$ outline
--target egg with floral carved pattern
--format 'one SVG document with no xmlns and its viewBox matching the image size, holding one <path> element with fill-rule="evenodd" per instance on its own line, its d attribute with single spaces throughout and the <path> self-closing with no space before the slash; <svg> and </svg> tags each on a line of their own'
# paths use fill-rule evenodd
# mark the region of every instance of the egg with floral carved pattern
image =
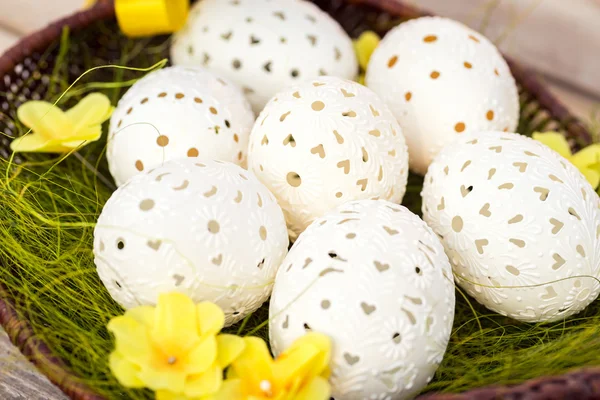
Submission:
<svg viewBox="0 0 600 400">
<path fill-rule="evenodd" d="M 175 65 L 200 65 L 222 74 L 240 86 L 252 104 L 254 111 L 258 114 L 273 95 L 288 86 L 323 75 L 330 75 L 353 79 L 358 74 L 358 64 L 351 39 L 337 22 L 311 2 L 300 0 L 205 0 L 197 2 L 192 8 L 187 24 L 175 37 L 171 49 L 171 57 Z"/>
<path fill-rule="evenodd" d="M 270 295 L 276 271 L 287 253 L 288 239 L 284 216 L 273 195 L 251 174 L 236 165 L 226 162 L 187 158 L 168 162 L 152 171 L 136 175 L 114 193 L 103 208 L 94 232 L 94 256 L 99 276 L 113 298 L 126 309 L 141 305 L 154 305 L 159 294 L 175 291 L 189 295 L 195 302 L 208 301 L 216 303 L 225 311 L 227 325 L 232 324 L 257 309 Z"/>
<path fill-rule="evenodd" d="M 451 332 L 454 314 L 455 294 L 451 268 L 439 239 L 421 219 L 404 207 L 382 200 L 361 200 L 347 203 L 316 220 L 300 235 L 279 269 L 270 303 L 269 331 L 272 348 L 277 355 L 309 330 L 324 333 L 332 338 L 331 384 L 333 397 L 341 399 L 409 399 L 418 393 L 432 378 L 444 355 Z"/>
<path fill-rule="evenodd" d="M 513 132 L 517 127 L 519 116 L 519 100 L 517 87 L 508 65 L 496 47 L 486 37 L 456 21 L 438 17 L 423 17 L 406 22 L 391 30 L 383 39 L 373 54 L 367 69 L 366 84 L 386 102 L 404 129 L 410 155 L 410 166 L 414 172 L 424 175 L 433 158 L 444 146 L 466 132 L 484 130 L 492 130 Z"/>
<path fill-rule="evenodd" d="M 408 154 L 401 128 L 388 108 L 375 93 L 360 84 L 335 77 L 322 77 L 289 88 L 277 94 L 267 105 L 255 123 L 250 138 L 249 167 L 257 176 L 276 196 L 286 216 L 291 235 L 294 239 L 314 220 L 334 208 L 347 201 L 371 198 L 380 198 L 400 204 L 405 193 L 408 173 Z"/>
<path fill-rule="evenodd" d="M 600 202 L 598 196 L 584 177 L 571 163 L 539 142 L 518 134 L 495 132 L 468 133 L 442 150 L 431 165 L 425 179 L 423 193 L 423 218 L 440 237 L 452 264 L 457 282 L 475 299 L 493 311 L 525 322 L 542 322 L 557 321 L 578 313 L 596 299 L 600 290 Z"/>
<path fill-rule="evenodd" d="M 255 117 L 241 90 L 231 83 L 202 68 L 169 67 L 149 74 L 134 84 L 121 99 L 111 118 L 107 154 L 110 171 L 117 185 L 122 185 L 134 175 L 148 171 L 172 159 L 206 157 L 235 163 L 242 166 L 246 165 L 248 137 Z"/>
</svg>

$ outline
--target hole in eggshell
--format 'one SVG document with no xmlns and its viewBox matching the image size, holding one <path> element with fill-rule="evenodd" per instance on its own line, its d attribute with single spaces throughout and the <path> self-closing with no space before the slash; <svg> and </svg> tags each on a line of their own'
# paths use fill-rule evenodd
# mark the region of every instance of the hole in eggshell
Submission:
<svg viewBox="0 0 600 400">
<path fill-rule="evenodd" d="M 415 267 L 415 272 L 419 275 L 423 274 L 422 273 L 422 271 L 420 267 L 418 266 Z"/>
<path fill-rule="evenodd" d="M 121 238 L 117 240 L 117 247 L 119 250 L 123 250 L 125 248 L 125 244 L 124 239 L 121 239 Z"/>
</svg>

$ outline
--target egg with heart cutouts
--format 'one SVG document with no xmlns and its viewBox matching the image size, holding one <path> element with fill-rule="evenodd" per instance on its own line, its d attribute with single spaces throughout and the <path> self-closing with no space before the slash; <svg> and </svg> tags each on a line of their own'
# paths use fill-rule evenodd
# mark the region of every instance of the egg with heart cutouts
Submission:
<svg viewBox="0 0 600 400">
<path fill-rule="evenodd" d="M 444 355 L 450 335 L 454 316 L 455 294 L 451 268 L 440 241 L 423 221 L 404 207 L 385 201 L 364 200 L 347 203 L 315 221 L 299 237 L 282 264 L 276 278 L 270 305 L 269 329 L 272 348 L 277 355 L 306 332 L 313 331 L 323 333 L 331 337 L 333 343 L 331 369 L 332 397 L 342 399 L 409 399 L 419 392 L 432 378 Z"/>
<path fill-rule="evenodd" d="M 373 54 L 367 69 L 366 84 L 387 103 L 403 128 L 409 149 L 411 170 L 424 175 L 433 158 L 444 146 L 466 132 L 482 130 L 515 131 L 519 117 L 519 100 L 517 87 L 508 65 L 498 50 L 487 38 L 458 22 L 441 17 L 424 17 L 406 22 L 391 30 L 383 39 Z"/>
<path fill-rule="evenodd" d="M 107 154 L 110 171 L 117 185 L 122 185 L 134 175 L 148 171 L 172 159 L 206 157 L 246 165 L 248 137 L 255 118 L 251 109 L 239 88 L 202 68 L 169 67 L 149 74 L 134 84 L 121 99 L 111 118 Z"/>
<path fill-rule="evenodd" d="M 249 154 L 249 167 L 257 176 L 276 196 L 285 214 L 292 237 L 296 237 L 314 220 L 344 202 L 361 199 L 378 198 L 400 203 L 405 193 L 408 173 L 408 155 L 402 130 L 387 106 L 369 89 L 357 83 L 334 77 L 322 77 L 289 88 L 277 94 L 268 104 L 258 118 L 251 132 Z"/>
<path fill-rule="evenodd" d="M 171 50 L 172 61 L 177 65 L 200 65 L 222 74 L 240 86 L 252 104 L 254 111 L 258 114 L 273 95 L 287 86 L 322 75 L 330 75 L 352 79 L 358 74 L 358 65 L 351 40 L 338 23 L 315 5 L 307 1 L 289 0 L 238 0 L 234 1 L 212 0 L 202 0 L 193 5 L 187 24 L 175 37 Z"/>
<path fill-rule="evenodd" d="M 577 313 L 597 298 L 600 288 L 600 205 L 598 196 L 580 172 L 564 158 L 540 143 L 522 135 L 498 132 L 469 133 L 442 150 L 429 168 L 422 193 L 424 219 L 440 237 L 452 264 L 457 282 L 475 299 L 493 311 L 522 321 L 533 322 L 556 321 Z"/>
<path fill-rule="evenodd" d="M 98 274 L 113 298 L 126 309 L 141 305 L 155 305 L 159 294 L 174 291 L 186 294 L 196 302 L 209 301 L 216 303 L 225 311 L 227 325 L 232 324 L 257 309 L 270 295 L 275 274 L 287 252 L 288 238 L 284 217 L 273 195 L 251 174 L 234 164 L 208 160 L 187 158 L 168 162 L 150 172 L 137 175 L 116 191 L 104 206 L 94 232 L 94 253 Z"/>
</svg>

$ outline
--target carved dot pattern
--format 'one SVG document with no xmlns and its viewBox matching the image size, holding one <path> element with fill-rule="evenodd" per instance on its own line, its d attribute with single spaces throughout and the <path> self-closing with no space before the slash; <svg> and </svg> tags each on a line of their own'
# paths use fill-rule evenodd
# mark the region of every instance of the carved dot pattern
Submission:
<svg viewBox="0 0 600 400">
<path fill-rule="evenodd" d="M 469 132 L 442 150 L 430 167 L 424 181 L 423 195 L 423 218 L 440 238 L 455 269 L 456 281 L 468 294 L 491 310 L 518 320 L 535 323 L 561 320 L 582 310 L 599 295 L 600 285 L 582 280 L 571 290 L 558 290 L 543 283 L 568 278 L 572 272 L 571 266 L 582 265 L 593 274 L 600 274 L 600 263 L 594 258 L 597 247 L 594 242 L 600 226 L 600 209 L 592 201 L 593 192 L 577 169 L 540 143 L 520 134 L 492 132 Z M 497 116 L 495 110 L 488 110 L 485 114 L 487 120 L 495 120 Z M 476 159 L 473 154 L 486 154 Z"/>
<path fill-rule="evenodd" d="M 249 167 L 276 196 L 282 205 L 293 238 L 326 210 L 334 208 L 342 202 L 364 197 L 388 199 L 398 203 L 404 194 L 406 178 L 408 174 L 408 158 L 402 130 L 383 102 L 364 86 L 334 77 L 324 77 L 317 80 L 304 82 L 280 92 L 267 106 L 261 115 L 265 116 L 255 126 L 252 132 L 249 155 Z M 358 153 L 354 155 L 353 150 L 357 145 Z M 283 151 L 286 155 L 280 158 Z"/>
<path fill-rule="evenodd" d="M 444 352 L 451 330 L 451 317 L 455 301 L 454 286 L 451 278 L 451 268 L 440 242 L 419 218 L 405 208 L 383 200 L 350 201 L 313 224 L 304 232 L 284 261 L 275 282 L 271 299 L 270 339 L 274 353 L 278 354 L 306 331 L 323 332 L 336 343 L 336 351 L 331 360 L 331 368 L 336 371 L 336 386 L 332 386 L 332 396 L 343 399 L 344 393 L 335 389 L 351 384 L 356 376 L 367 372 L 400 380 L 419 374 L 424 378 L 414 381 L 410 390 L 399 384 L 392 389 L 384 385 L 353 390 L 352 395 L 357 398 L 407 398 L 412 390 L 419 391 L 427 382 L 425 377 L 433 375 Z M 407 363 L 406 371 L 389 373 L 390 366 L 402 362 Z M 356 346 L 356 337 L 369 337 L 369 342 Z M 353 239 L 358 237 L 370 237 L 358 247 Z M 348 267 L 360 261 L 367 271 Z M 352 316 L 349 318 L 332 318 L 332 312 Z M 397 299 L 402 299 L 402 308 L 393 305 Z M 395 248 L 405 249 L 402 253 L 387 250 Z M 337 286 L 335 291 L 325 290 L 332 285 Z M 416 359 L 420 367 L 414 367 Z M 391 236 L 388 231 L 398 233 Z M 368 287 L 368 291 L 359 288 Z"/>
<path fill-rule="evenodd" d="M 197 303 L 204 300 L 214 302 L 225 312 L 226 326 L 233 324 L 259 308 L 269 296 L 275 275 L 287 252 L 289 241 L 284 217 L 274 197 L 254 175 L 231 163 L 183 157 L 169 161 L 147 173 L 135 177 L 117 191 L 107 202 L 99 218 L 95 232 L 94 253 L 101 252 L 107 263 L 97 263 L 98 275 L 117 302 L 127 308 L 135 307 L 144 292 L 154 297 L 160 288 L 175 285 L 178 291 L 189 296 Z M 136 220 L 136 229 L 130 230 L 130 219 L 122 215 L 140 215 Z M 231 243 L 248 243 L 241 247 L 231 248 Z M 141 270 L 134 268 L 135 263 L 148 267 Z M 125 254 L 129 246 L 133 252 L 131 256 Z M 204 286 L 200 296 L 195 288 Z M 240 263 L 238 257 L 252 262 Z M 115 281 L 128 290 L 120 290 Z M 123 271 L 118 277 L 114 270 Z M 137 263 L 130 262 L 134 256 Z"/>
<path fill-rule="evenodd" d="M 156 167 L 172 159 L 184 156 L 193 157 L 206 155 L 241 165 L 244 161 L 244 157 L 239 157 L 240 151 L 247 147 L 249 135 L 254 119 L 251 108 L 244 96 L 235 88 L 219 82 L 223 81 L 208 71 L 183 67 L 170 67 L 150 73 L 134 84 L 121 99 L 112 116 L 107 151 L 107 157 L 111 173 L 119 187 L 136 174 Z M 149 141 L 160 148 L 160 152 L 149 150 Z M 223 114 L 223 122 L 219 123 L 215 121 L 213 115 Z M 237 140 L 230 139 L 235 133 Z M 222 131 L 226 131 L 226 135 L 221 135 Z"/>
</svg>

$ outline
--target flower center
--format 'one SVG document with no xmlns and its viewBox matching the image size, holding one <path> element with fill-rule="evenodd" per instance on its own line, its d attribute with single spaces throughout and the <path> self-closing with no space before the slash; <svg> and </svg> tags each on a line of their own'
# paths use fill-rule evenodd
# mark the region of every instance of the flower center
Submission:
<svg viewBox="0 0 600 400">
<path fill-rule="evenodd" d="M 169 365 L 173 365 L 174 364 L 177 362 L 177 358 L 174 356 L 170 356 L 167 361 Z"/>
<path fill-rule="evenodd" d="M 272 390 L 272 386 L 271 382 L 267 380 L 262 380 L 259 385 L 260 389 L 267 397 L 271 397 L 273 395 Z"/>
</svg>

